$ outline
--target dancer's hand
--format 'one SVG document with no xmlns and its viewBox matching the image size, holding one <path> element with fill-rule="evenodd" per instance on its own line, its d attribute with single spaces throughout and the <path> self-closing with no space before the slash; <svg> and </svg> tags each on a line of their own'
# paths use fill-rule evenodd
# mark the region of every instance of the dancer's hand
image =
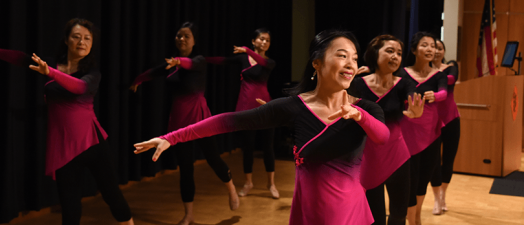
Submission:
<svg viewBox="0 0 524 225">
<path fill-rule="evenodd" d="M 425 97 L 422 97 L 421 99 L 421 95 L 417 93 L 414 94 L 414 98 L 413 102 L 411 96 L 408 96 L 408 109 L 404 111 L 403 112 L 404 115 L 410 118 L 420 118 L 418 117 L 422 116 L 425 102 Z"/>
<path fill-rule="evenodd" d="M 361 66 L 363 67 L 360 67 L 357 71 L 356 75 L 363 73 L 370 73 L 370 71 L 369 67 L 365 66 Z"/>
<path fill-rule="evenodd" d="M 165 59 L 168 64 L 165 69 L 168 70 L 173 67 L 176 66 L 180 65 L 180 60 L 176 58 L 170 57 L 172 58 L 167 58 Z"/>
<path fill-rule="evenodd" d="M 139 85 L 137 84 L 130 86 L 130 88 L 129 89 L 135 93 L 136 93 L 137 89 Z"/>
<path fill-rule="evenodd" d="M 29 68 L 40 73 L 44 75 L 49 75 L 50 72 L 48 66 L 46 62 L 41 59 L 34 53 L 33 52 L 32 60 L 38 64 L 38 66 L 33 65 L 29 65 Z"/>
<path fill-rule="evenodd" d="M 161 154 L 161 153 L 167 149 L 171 146 L 169 142 L 167 140 L 159 138 L 154 138 L 147 141 L 139 143 L 133 144 L 136 149 L 133 153 L 138 154 L 147 151 L 152 148 L 156 148 L 156 150 L 153 156 L 152 160 L 156 162 Z"/>
<path fill-rule="evenodd" d="M 356 121 L 360 121 L 361 117 L 361 115 L 360 111 L 351 105 L 349 101 L 349 96 L 348 94 L 344 92 L 343 103 L 340 110 L 339 110 L 333 114 L 328 117 L 329 120 L 333 120 L 339 117 L 341 117 L 345 119 L 352 119 Z"/>
<path fill-rule="evenodd" d="M 245 49 L 242 47 L 234 46 L 234 50 L 233 53 L 235 54 L 242 53 L 246 53 L 246 49 Z"/>
<path fill-rule="evenodd" d="M 427 91 L 424 93 L 424 97 L 427 101 L 428 99 L 428 103 L 431 103 L 435 101 L 435 96 L 433 91 Z"/>
<path fill-rule="evenodd" d="M 265 105 L 267 102 L 261 99 L 257 98 L 256 97 L 256 101 L 261 105 Z"/>
</svg>

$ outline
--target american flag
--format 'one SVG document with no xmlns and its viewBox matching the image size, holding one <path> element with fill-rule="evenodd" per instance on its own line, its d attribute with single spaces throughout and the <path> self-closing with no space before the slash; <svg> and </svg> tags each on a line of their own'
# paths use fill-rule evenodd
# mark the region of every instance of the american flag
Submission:
<svg viewBox="0 0 524 225">
<path fill-rule="evenodd" d="M 495 15 L 495 11 L 494 0 L 485 0 L 485 3 L 482 18 L 477 51 L 477 62 L 478 76 L 480 77 L 490 75 L 496 75 L 496 65 L 498 61 L 497 52 L 496 24 Z"/>
</svg>

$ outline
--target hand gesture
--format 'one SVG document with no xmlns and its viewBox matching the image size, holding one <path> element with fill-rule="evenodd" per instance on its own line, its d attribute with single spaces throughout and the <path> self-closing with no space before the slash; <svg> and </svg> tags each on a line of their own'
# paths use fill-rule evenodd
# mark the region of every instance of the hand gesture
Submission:
<svg viewBox="0 0 524 225">
<path fill-rule="evenodd" d="M 33 52 L 32 60 L 35 61 L 38 65 L 39 66 L 31 65 L 30 64 L 29 68 L 38 72 L 44 75 L 48 75 L 50 72 L 47 63 L 41 59 L 34 53 Z"/>
<path fill-rule="evenodd" d="M 341 117 L 345 119 L 352 119 L 356 121 L 360 121 L 361 117 L 361 114 L 359 110 L 352 106 L 349 102 L 348 98 L 348 94 L 344 91 L 343 104 L 340 110 L 339 110 L 333 114 L 328 117 L 329 120 L 333 120 L 339 117 Z"/>
<path fill-rule="evenodd" d="M 137 89 L 139 85 L 137 84 L 130 86 L 130 88 L 129 89 L 135 93 L 136 93 Z"/>
<path fill-rule="evenodd" d="M 261 99 L 257 98 L 256 97 L 256 101 L 261 105 L 265 105 L 267 102 Z"/>
<path fill-rule="evenodd" d="M 370 73 L 370 71 L 369 67 L 365 66 L 363 66 L 359 68 L 356 74 L 357 75 L 363 73 Z"/>
<path fill-rule="evenodd" d="M 421 94 L 415 93 L 414 96 L 414 101 L 412 101 L 412 97 L 410 96 L 408 96 L 408 109 L 404 111 L 403 112 L 404 115 L 410 118 L 420 118 L 418 117 L 422 116 L 425 102 L 425 97 L 422 97 L 421 99 Z"/>
<path fill-rule="evenodd" d="M 236 54 L 241 53 L 245 53 L 246 51 L 247 50 L 242 47 L 234 46 L 234 50 L 233 53 Z"/>
<path fill-rule="evenodd" d="M 424 97 L 427 101 L 428 99 L 428 103 L 431 103 L 435 101 L 435 99 L 434 92 L 432 91 L 427 91 L 424 93 Z"/>
<path fill-rule="evenodd" d="M 134 143 L 134 147 L 137 149 L 133 153 L 138 154 L 147 151 L 152 148 L 156 148 L 156 150 L 153 156 L 152 160 L 156 162 L 162 152 L 169 148 L 171 146 L 169 142 L 167 140 L 159 138 L 154 138 L 147 141 L 135 144 Z"/>
<path fill-rule="evenodd" d="M 176 66 L 180 65 L 180 60 L 176 58 L 170 57 L 172 58 L 167 58 L 165 59 L 168 64 L 165 69 L 168 70 L 173 67 Z"/>
</svg>

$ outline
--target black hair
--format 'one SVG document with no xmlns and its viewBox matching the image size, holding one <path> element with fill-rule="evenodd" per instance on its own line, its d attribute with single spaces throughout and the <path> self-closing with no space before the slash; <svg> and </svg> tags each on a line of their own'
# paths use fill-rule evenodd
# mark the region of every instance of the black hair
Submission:
<svg viewBox="0 0 524 225">
<path fill-rule="evenodd" d="M 417 33 L 413 35 L 412 40 L 411 38 L 410 46 L 406 60 L 406 66 L 411 66 L 415 64 L 416 57 L 415 56 L 413 52 L 414 50 L 415 52 L 420 41 L 423 37 L 428 37 L 432 38 L 435 42 L 435 47 L 436 45 L 436 38 L 433 34 L 426 32 L 417 32 Z"/>
<path fill-rule="evenodd" d="M 92 42 L 91 49 L 90 53 L 79 61 L 78 66 L 78 71 L 83 73 L 87 73 L 88 71 L 96 66 L 96 59 L 94 55 L 93 50 L 97 44 L 98 36 L 98 31 L 94 24 L 88 20 L 79 18 L 75 18 L 70 20 L 66 23 L 61 41 L 59 44 L 58 50 L 55 59 L 57 63 L 62 65 L 67 64 L 68 47 L 66 43 L 74 26 L 79 25 L 84 27 L 91 33 L 92 37 Z"/>
<path fill-rule="evenodd" d="M 268 29 L 264 28 L 259 28 L 255 30 L 252 37 L 252 40 L 256 40 L 254 39 L 258 38 L 259 35 L 265 33 L 269 34 L 270 38 L 271 37 L 271 33 Z"/>
<path fill-rule="evenodd" d="M 378 67 L 377 61 L 378 61 L 379 54 L 379 50 L 383 47 L 386 41 L 394 41 L 398 42 L 401 46 L 401 49 L 403 49 L 404 45 L 402 41 L 392 35 L 386 34 L 382 35 L 380 35 L 374 38 L 368 45 L 366 51 L 364 55 L 364 60 L 367 65 L 369 68 L 371 73 L 375 72 L 375 71 Z M 394 72 L 396 73 L 399 70 L 397 69 L 398 70 Z M 399 68 L 400 70 L 400 65 Z"/>
<path fill-rule="evenodd" d="M 323 60 L 326 52 L 330 45 L 333 40 L 339 37 L 344 37 L 350 40 L 354 45 L 358 54 L 360 50 L 357 39 L 355 37 L 350 31 L 340 30 L 336 30 L 325 30 L 317 34 L 310 43 L 309 52 L 310 57 L 306 65 L 302 79 L 295 87 L 286 90 L 287 93 L 291 95 L 296 95 L 313 90 L 316 88 L 318 78 L 311 80 L 311 78 L 315 70 L 312 65 L 312 62 L 317 59 Z"/>
</svg>

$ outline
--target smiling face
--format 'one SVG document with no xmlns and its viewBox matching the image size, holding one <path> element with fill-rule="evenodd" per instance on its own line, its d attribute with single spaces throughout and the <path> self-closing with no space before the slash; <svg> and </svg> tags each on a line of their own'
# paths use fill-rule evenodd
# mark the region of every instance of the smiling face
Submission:
<svg viewBox="0 0 524 225">
<path fill-rule="evenodd" d="M 384 45 L 379 49 L 378 54 L 377 64 L 378 66 L 377 70 L 378 70 L 384 73 L 392 73 L 398 69 L 402 61 L 402 48 L 399 42 L 391 40 L 386 40 L 388 41 L 384 41 Z"/>
<path fill-rule="evenodd" d="M 92 46 L 93 40 L 93 36 L 91 32 L 85 27 L 77 24 L 72 28 L 70 33 L 66 41 L 66 45 L 68 46 L 68 53 L 69 57 L 78 58 L 83 58 L 89 54 Z"/>
<path fill-rule="evenodd" d="M 436 49 L 435 54 L 434 60 L 432 61 L 441 62 L 445 54 L 445 50 L 442 42 L 441 41 L 437 41 Z"/>
<path fill-rule="evenodd" d="M 418 44 L 416 49 L 413 50 L 413 54 L 415 55 L 417 61 L 422 60 L 420 61 L 425 61 L 429 62 L 433 60 L 435 55 L 435 40 L 431 37 L 426 36 L 421 38 Z"/>
<path fill-rule="evenodd" d="M 176 46 L 179 51 L 184 52 L 191 52 L 195 44 L 193 34 L 191 30 L 189 28 L 185 27 L 186 28 L 181 28 L 177 33 L 175 40 Z"/>
<path fill-rule="evenodd" d="M 313 66 L 318 72 L 318 85 L 323 87 L 333 89 L 333 91 L 337 91 L 349 88 L 350 84 L 354 77 L 354 75 L 358 69 L 358 55 L 354 43 L 344 37 L 338 37 L 331 42 L 329 47 L 325 51 L 323 60 L 318 59 L 313 62 Z"/>
<path fill-rule="evenodd" d="M 260 33 L 256 39 L 252 40 L 252 43 L 255 49 L 259 51 L 263 51 L 264 52 L 268 50 L 270 46 L 270 35 L 267 33 Z"/>
</svg>

